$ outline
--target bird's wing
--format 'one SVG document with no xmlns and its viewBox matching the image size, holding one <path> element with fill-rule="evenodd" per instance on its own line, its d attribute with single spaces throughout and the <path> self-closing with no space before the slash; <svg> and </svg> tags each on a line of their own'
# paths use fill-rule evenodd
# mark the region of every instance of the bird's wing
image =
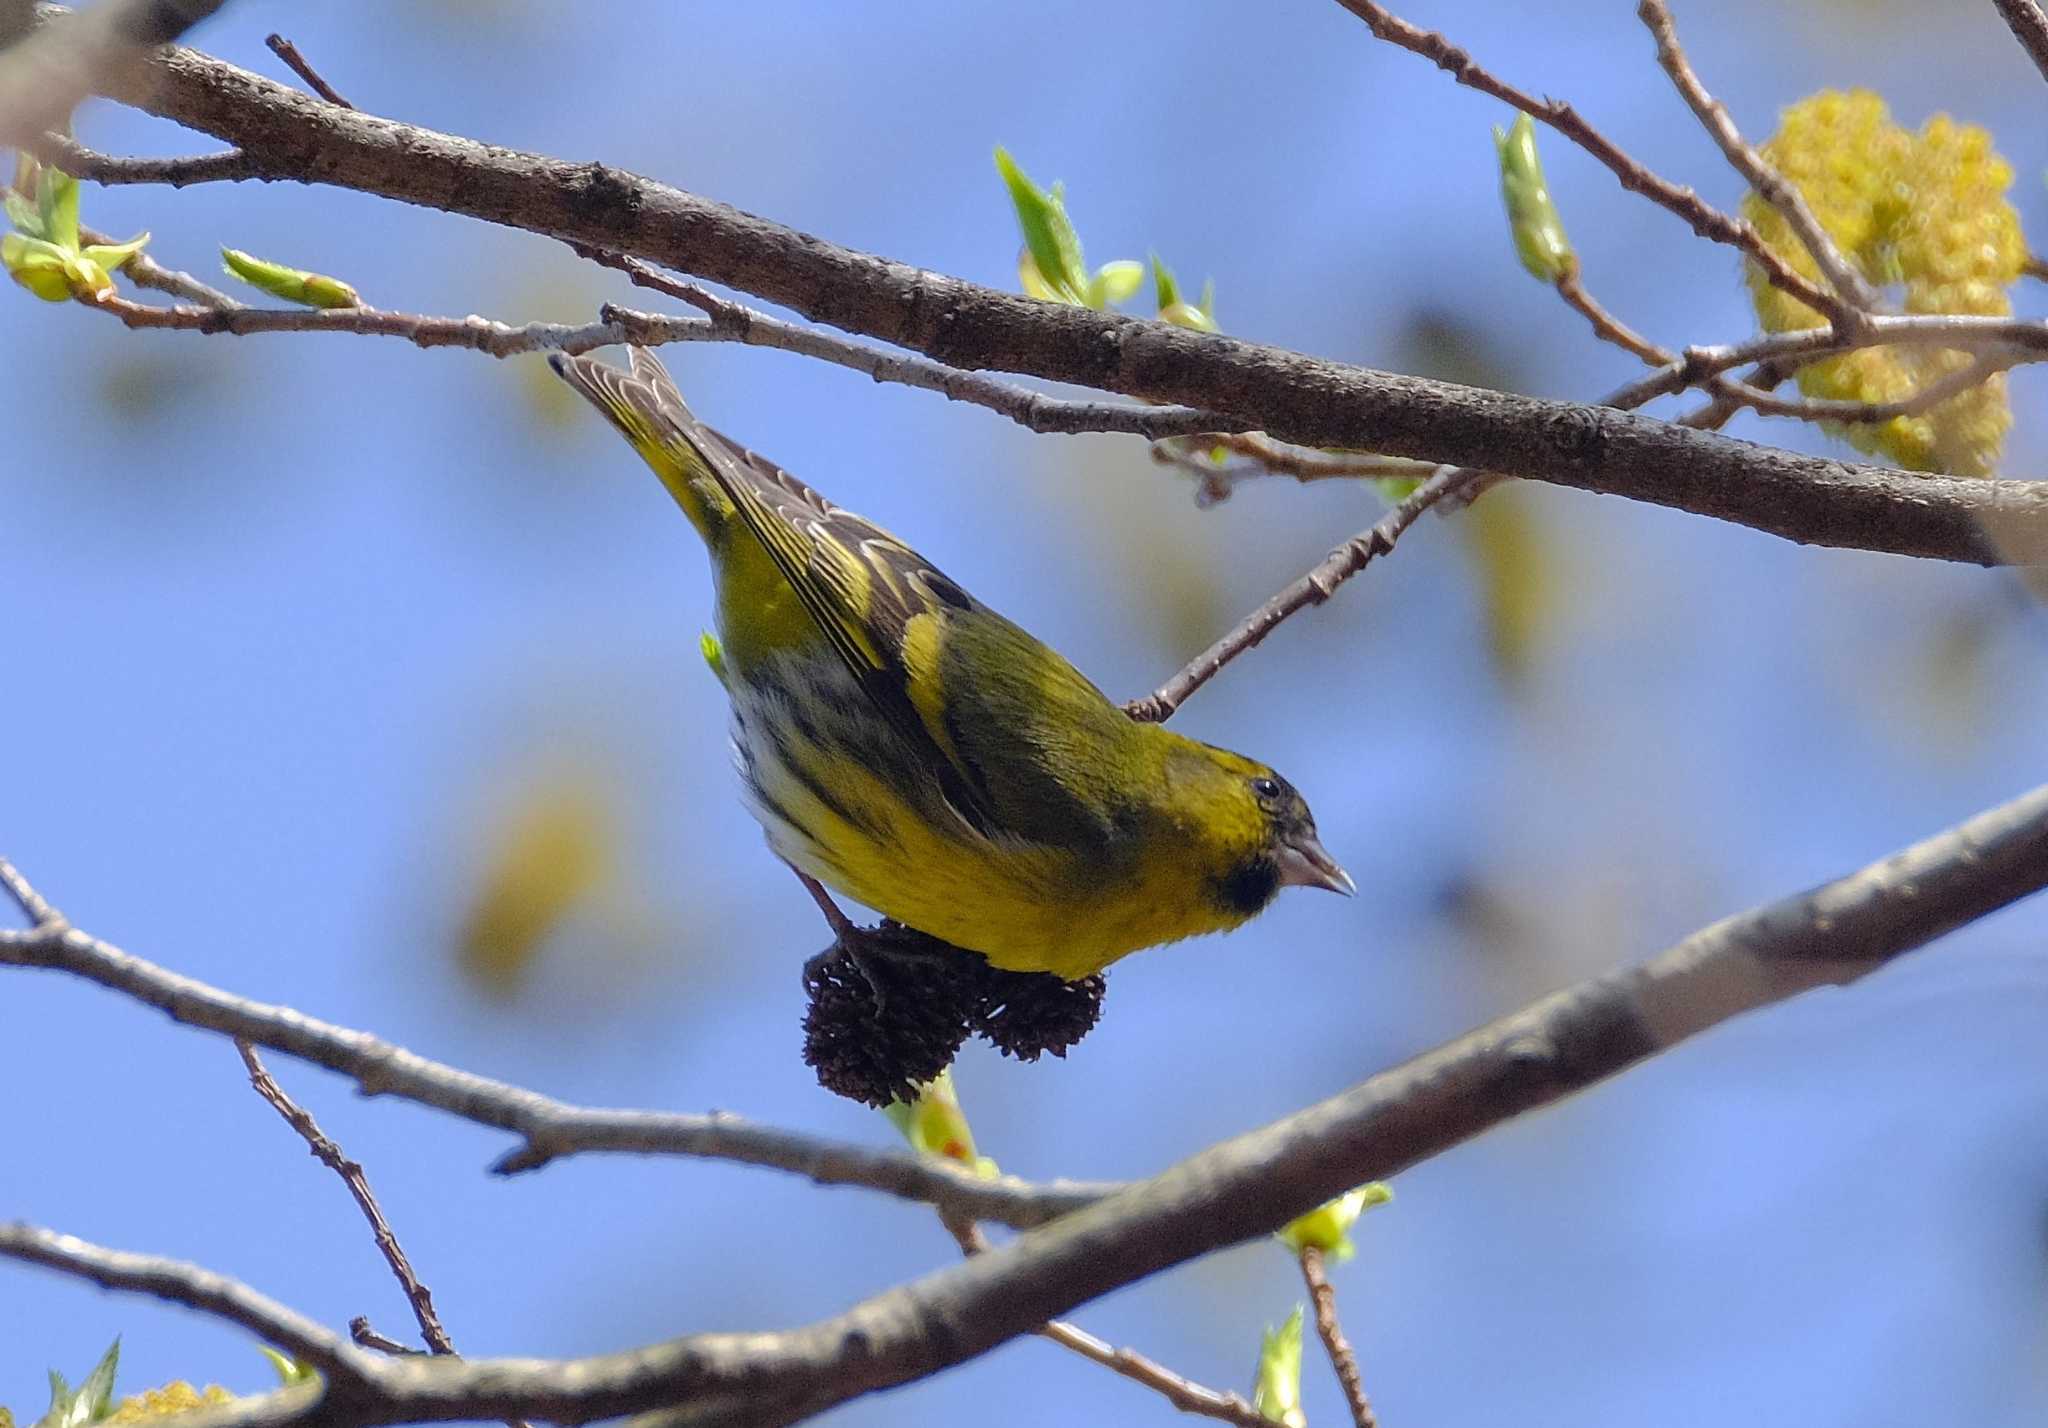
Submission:
<svg viewBox="0 0 2048 1428">
<path fill-rule="evenodd" d="M 944 621 L 949 613 L 981 610 L 971 596 L 897 538 L 859 515 L 837 507 L 793 475 L 693 418 L 658 363 L 634 349 L 634 374 L 661 399 L 664 416 L 691 445 L 745 526 L 762 545 L 823 634 L 879 710 L 914 747 L 922 749 L 946 799 L 970 830 L 987 837 L 998 829 L 987 786 L 973 766 L 962 757 L 945 723 L 938 690 L 914 688 L 905 648 L 920 617 Z"/>
</svg>

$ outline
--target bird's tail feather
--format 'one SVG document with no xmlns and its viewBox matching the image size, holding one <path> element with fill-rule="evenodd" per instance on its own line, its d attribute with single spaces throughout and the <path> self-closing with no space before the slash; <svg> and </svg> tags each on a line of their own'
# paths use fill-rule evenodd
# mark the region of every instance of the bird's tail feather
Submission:
<svg viewBox="0 0 2048 1428">
<path fill-rule="evenodd" d="M 583 355 L 551 353 L 548 361 L 555 372 L 604 415 L 651 467 L 706 541 L 715 541 L 723 528 L 727 503 L 697 450 L 703 430 L 660 361 L 649 351 L 636 347 L 630 349 L 630 372 Z"/>
</svg>

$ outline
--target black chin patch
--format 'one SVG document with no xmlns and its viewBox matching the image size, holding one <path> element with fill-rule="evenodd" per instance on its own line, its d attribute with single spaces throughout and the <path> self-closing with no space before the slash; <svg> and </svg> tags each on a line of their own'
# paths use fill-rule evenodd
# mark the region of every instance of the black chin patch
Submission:
<svg viewBox="0 0 2048 1428">
<path fill-rule="evenodd" d="M 1247 918 L 1261 911 L 1278 894 L 1280 874 L 1276 861 L 1268 854 L 1259 853 L 1240 863 L 1214 884 L 1215 899 L 1226 910 Z"/>
</svg>

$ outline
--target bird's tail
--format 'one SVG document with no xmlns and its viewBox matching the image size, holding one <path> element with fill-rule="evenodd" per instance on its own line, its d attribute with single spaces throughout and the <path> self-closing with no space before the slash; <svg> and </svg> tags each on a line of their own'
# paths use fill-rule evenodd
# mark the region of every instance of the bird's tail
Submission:
<svg viewBox="0 0 2048 1428">
<path fill-rule="evenodd" d="M 716 543 L 730 514 L 730 505 L 697 450 L 706 439 L 705 431 L 684 402 L 672 378 L 653 353 L 632 346 L 629 372 L 584 355 L 551 353 L 548 360 L 554 371 L 605 416 L 650 466 L 707 542 Z"/>
</svg>

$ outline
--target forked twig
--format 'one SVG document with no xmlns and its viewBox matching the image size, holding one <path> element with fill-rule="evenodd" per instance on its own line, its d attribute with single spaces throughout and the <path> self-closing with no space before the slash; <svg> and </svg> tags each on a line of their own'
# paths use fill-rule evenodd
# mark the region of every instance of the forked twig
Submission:
<svg viewBox="0 0 2048 1428">
<path fill-rule="evenodd" d="M 314 1157 L 340 1177 L 370 1226 L 377 1248 L 391 1269 L 416 1317 L 423 1338 L 435 1354 L 453 1355 L 456 1351 L 438 1316 L 429 1288 L 421 1281 L 391 1227 L 369 1185 L 362 1164 L 350 1158 L 321 1129 L 311 1114 L 284 1092 L 249 1041 L 234 1042 L 254 1088 L 305 1142 Z"/>
<path fill-rule="evenodd" d="M 1697 235 L 1736 247 L 1756 263 L 1774 285 L 1832 318 L 1843 312 L 1844 303 L 1808 280 L 1765 244 L 1757 230 L 1745 220 L 1715 208 L 1690 188 L 1671 183 L 1645 167 L 1583 118 L 1567 101 L 1538 98 L 1500 79 L 1441 34 L 1416 26 L 1371 0 L 1338 0 L 1339 4 L 1366 23 L 1376 37 L 1432 61 L 1460 83 L 1507 103 L 1556 130 L 1609 169 L 1627 190 L 1642 194 L 1687 222 Z"/>
<path fill-rule="evenodd" d="M 1055 1319 L 1034 1330 L 1036 1334 L 1157 1393 L 1178 1410 L 1234 1424 L 1239 1428 L 1272 1428 L 1269 1422 L 1241 1395 L 1209 1388 L 1186 1378 L 1162 1364 L 1134 1350 L 1115 1346 L 1069 1322 Z M 986 1251 L 988 1242 L 978 1225 L 942 1213 L 941 1218 L 967 1256 Z"/>
<path fill-rule="evenodd" d="M 1655 39 L 1660 65 L 1731 164 L 1759 195 L 1781 213 L 1841 300 L 1839 311 L 1822 308 L 1844 331 L 1855 332 L 1857 315 L 1879 309 L 1877 293 L 1840 251 L 1812 211 L 1798 187 L 1784 178 L 1742 135 L 1724 106 L 1708 91 L 1691 66 L 1676 34 L 1675 22 L 1664 0 L 1639 0 L 1638 15 Z"/>
</svg>

